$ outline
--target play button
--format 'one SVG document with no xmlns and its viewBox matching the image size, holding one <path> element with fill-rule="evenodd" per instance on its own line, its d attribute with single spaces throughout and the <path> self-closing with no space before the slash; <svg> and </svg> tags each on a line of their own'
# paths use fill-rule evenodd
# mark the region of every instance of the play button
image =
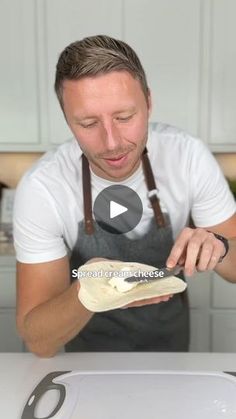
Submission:
<svg viewBox="0 0 236 419">
<path fill-rule="evenodd" d="M 118 234 L 126 233 L 134 229 L 141 219 L 143 208 L 141 200 L 136 192 L 135 192 L 130 188 L 126 186 L 116 184 L 108 187 L 98 194 L 95 200 L 93 210 L 96 221 L 101 228 L 109 232 L 109 233 Z"/>
<path fill-rule="evenodd" d="M 123 205 L 118 204 L 117 202 L 111 201 L 110 204 L 110 217 L 111 219 L 118 216 L 127 211 L 128 211 L 128 208 L 123 206 Z"/>
</svg>

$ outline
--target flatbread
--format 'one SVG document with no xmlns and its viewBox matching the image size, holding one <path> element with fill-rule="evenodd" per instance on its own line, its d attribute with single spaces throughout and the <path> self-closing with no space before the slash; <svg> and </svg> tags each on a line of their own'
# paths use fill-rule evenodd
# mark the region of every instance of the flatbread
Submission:
<svg viewBox="0 0 236 419">
<path fill-rule="evenodd" d="M 93 312 L 99 312 L 106 311 L 122 307 L 132 302 L 155 297 L 183 292 L 188 285 L 178 277 L 173 276 L 147 283 L 138 284 L 136 287 L 126 292 L 120 292 L 109 284 L 109 282 L 114 273 L 119 274 L 122 268 L 127 267 L 133 272 L 141 271 L 146 272 L 157 269 L 153 266 L 137 263 L 114 261 L 100 261 L 89 264 L 82 265 L 78 270 L 78 276 L 80 283 L 80 287 L 78 296 L 82 304 L 89 310 Z"/>
</svg>

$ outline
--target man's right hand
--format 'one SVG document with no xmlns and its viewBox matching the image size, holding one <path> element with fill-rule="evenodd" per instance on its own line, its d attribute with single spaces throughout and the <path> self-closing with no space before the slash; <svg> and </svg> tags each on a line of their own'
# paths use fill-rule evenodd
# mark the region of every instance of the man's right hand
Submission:
<svg viewBox="0 0 236 419">
<path fill-rule="evenodd" d="M 166 295 L 158 297 L 150 298 L 137 301 L 134 302 L 122 307 L 122 309 L 130 308 L 134 307 L 138 307 L 147 305 L 156 304 L 163 302 L 166 302 L 170 300 L 173 296 L 171 293 L 170 295 Z"/>
<path fill-rule="evenodd" d="M 76 281 L 71 284 L 71 276 L 68 257 L 66 256 L 62 258 L 50 262 L 33 264 L 25 263 L 17 263 L 17 325 L 18 331 L 30 351 L 41 357 L 51 357 L 66 343 L 76 336 L 94 314 L 82 305 L 78 298 L 77 284 Z"/>
</svg>

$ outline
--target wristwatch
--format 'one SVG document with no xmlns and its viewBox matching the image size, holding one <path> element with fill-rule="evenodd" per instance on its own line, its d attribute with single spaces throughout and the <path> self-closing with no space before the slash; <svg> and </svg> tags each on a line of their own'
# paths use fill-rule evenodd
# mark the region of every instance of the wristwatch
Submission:
<svg viewBox="0 0 236 419">
<path fill-rule="evenodd" d="M 229 250 L 229 244 L 228 239 L 223 236 L 220 235 L 211 231 L 207 230 L 207 231 L 211 233 L 219 240 L 223 243 L 225 248 L 225 252 L 223 256 L 221 256 L 218 262 L 219 263 L 221 263 L 224 258 L 227 254 Z"/>
</svg>

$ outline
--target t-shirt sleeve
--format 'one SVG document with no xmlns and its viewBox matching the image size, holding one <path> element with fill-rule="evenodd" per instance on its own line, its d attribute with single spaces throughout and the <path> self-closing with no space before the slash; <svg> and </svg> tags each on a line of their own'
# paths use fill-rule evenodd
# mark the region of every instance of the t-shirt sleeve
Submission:
<svg viewBox="0 0 236 419">
<path fill-rule="evenodd" d="M 62 223 L 55 207 L 52 199 L 47 189 L 36 180 L 25 177 L 20 182 L 17 188 L 14 202 L 13 217 L 13 227 L 14 245 L 16 253 L 16 258 L 19 262 L 26 263 L 37 263 L 46 262 L 61 258 L 67 254 L 67 250 L 62 235 Z"/>
<path fill-rule="evenodd" d="M 190 195 L 192 199 L 192 217 L 196 226 L 201 227 L 210 227 L 222 223 L 236 213 L 236 204 L 227 182 L 216 160 L 202 141 L 196 140 L 190 166 L 190 181 Z"/>
</svg>

